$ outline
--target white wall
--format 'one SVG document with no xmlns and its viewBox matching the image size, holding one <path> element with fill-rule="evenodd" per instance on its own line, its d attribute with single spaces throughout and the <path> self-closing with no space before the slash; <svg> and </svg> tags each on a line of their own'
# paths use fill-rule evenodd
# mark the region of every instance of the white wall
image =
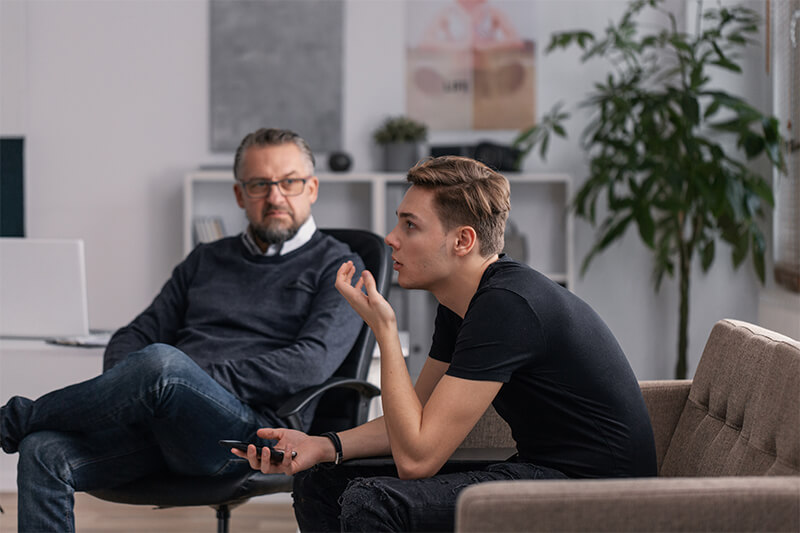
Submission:
<svg viewBox="0 0 800 533">
<path fill-rule="evenodd" d="M 30 237 L 77 237 L 86 240 L 89 282 L 90 322 L 93 328 L 115 328 L 127 322 L 150 301 L 181 256 L 181 187 L 183 174 L 203 163 L 229 164 L 230 154 L 211 154 L 208 149 L 208 15 L 205 1 L 93 0 L 1 0 L 0 16 L 3 20 L 1 131 L 26 134 L 26 226 Z M 347 0 L 345 22 L 344 148 L 354 156 L 354 171 L 377 168 L 371 132 L 385 116 L 405 110 L 404 72 L 405 6 L 401 0 Z M 665 283 L 659 296 L 654 294 L 650 281 L 651 258 L 634 234 L 596 259 L 586 277 L 579 281 L 574 290 L 598 310 L 617 335 L 640 379 L 671 377 L 677 336 L 677 297 L 674 283 Z M 622 0 L 548 0 L 536 5 L 537 57 L 537 104 L 540 113 L 559 100 L 574 105 L 587 93 L 594 78 L 606 72 L 603 64 L 580 65 L 575 51 L 542 55 L 551 31 L 584 27 L 598 31 L 625 8 Z M 690 338 L 690 369 L 694 368 L 712 323 L 728 316 L 755 322 L 759 289 L 749 264 L 733 274 L 723 251 L 709 276 L 694 278 Z M 570 141 L 553 145 L 547 164 L 532 157 L 526 162 L 526 171 L 551 170 L 570 172 L 578 183 L 586 176 L 586 162 L 576 143 L 586 118 L 577 114 L 570 125 Z M 741 92 L 766 106 L 769 93 L 760 51 L 755 51 Z M 491 139 L 508 142 L 514 132 L 494 134 L 434 135 L 431 141 Z M 593 230 L 580 222 L 576 226 L 576 258 L 581 259 L 592 244 Z M 673 0 L 669 4 L 681 14 L 685 2 Z M 5 31 L 10 16 L 15 31 Z M 9 68 L 19 76 L 6 76 Z"/>
</svg>

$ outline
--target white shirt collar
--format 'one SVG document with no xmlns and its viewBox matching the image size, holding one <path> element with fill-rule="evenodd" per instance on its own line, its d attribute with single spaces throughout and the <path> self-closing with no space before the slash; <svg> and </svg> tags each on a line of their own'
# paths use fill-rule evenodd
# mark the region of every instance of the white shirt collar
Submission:
<svg viewBox="0 0 800 533">
<path fill-rule="evenodd" d="M 273 256 L 276 255 L 284 255 L 298 249 L 310 240 L 317 228 L 312 215 L 309 215 L 308 219 L 301 225 L 294 237 L 281 244 L 275 244 L 268 246 L 267 250 L 262 253 L 251 233 L 250 226 L 242 235 L 243 241 L 248 250 L 255 255 Z"/>
</svg>

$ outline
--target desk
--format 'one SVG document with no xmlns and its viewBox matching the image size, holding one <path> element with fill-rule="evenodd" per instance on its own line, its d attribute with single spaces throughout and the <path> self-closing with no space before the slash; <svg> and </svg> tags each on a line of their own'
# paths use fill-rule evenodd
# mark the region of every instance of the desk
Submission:
<svg viewBox="0 0 800 533">
<path fill-rule="evenodd" d="M 24 340 L 0 338 L 0 405 L 5 404 L 11 396 L 20 395 L 34 399 L 53 390 L 97 376 L 102 372 L 102 362 L 103 348 L 89 348 L 51 345 L 39 340 Z M 11 455 L 0 452 L 0 491 L 16 491 L 16 472 L 17 454 Z"/>
</svg>

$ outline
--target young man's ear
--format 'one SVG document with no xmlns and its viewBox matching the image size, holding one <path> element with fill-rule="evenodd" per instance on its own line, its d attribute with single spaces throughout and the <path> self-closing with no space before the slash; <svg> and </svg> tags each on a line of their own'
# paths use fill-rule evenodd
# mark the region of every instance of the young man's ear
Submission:
<svg viewBox="0 0 800 533">
<path fill-rule="evenodd" d="M 457 256 L 465 256 L 471 252 L 473 248 L 477 246 L 477 235 L 474 229 L 470 226 L 462 226 L 456 229 L 456 238 L 454 250 Z"/>
</svg>

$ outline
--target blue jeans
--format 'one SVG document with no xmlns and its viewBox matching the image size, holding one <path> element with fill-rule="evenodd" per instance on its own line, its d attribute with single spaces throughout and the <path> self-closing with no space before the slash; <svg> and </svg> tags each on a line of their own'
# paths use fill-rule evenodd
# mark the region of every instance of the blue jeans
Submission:
<svg viewBox="0 0 800 533">
<path fill-rule="evenodd" d="M 169 345 L 155 344 L 129 356 L 121 363 L 96 378 L 49 393 L 35 401 L 15 396 L 0 411 L 0 446 L 9 453 L 19 450 L 18 475 L 18 531 L 74 531 L 74 492 L 116 486 L 165 470 L 191 475 L 222 476 L 249 469 L 249 465 L 218 445 L 218 439 L 255 440 L 257 428 L 283 425 L 276 417 L 259 413 L 240 401 L 215 381 L 184 353 Z"/>
<path fill-rule="evenodd" d="M 557 470 L 510 460 L 478 467 L 473 465 L 445 465 L 441 471 L 431 478 L 415 480 L 399 480 L 395 466 L 357 466 L 322 464 L 294 476 L 293 491 L 295 515 L 301 532 L 357 531 L 366 532 L 385 531 L 412 532 L 453 531 L 455 524 L 455 511 L 458 494 L 469 485 L 497 480 L 538 479 L 566 479 L 565 475 Z"/>
</svg>

